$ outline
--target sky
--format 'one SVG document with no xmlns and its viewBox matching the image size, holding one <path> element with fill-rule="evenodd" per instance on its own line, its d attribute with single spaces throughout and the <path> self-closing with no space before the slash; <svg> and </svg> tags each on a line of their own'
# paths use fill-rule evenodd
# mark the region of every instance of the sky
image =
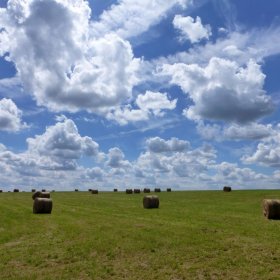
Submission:
<svg viewBox="0 0 280 280">
<path fill-rule="evenodd" d="M 70 191 L 76 189 L 96 188 L 103 190 L 152 187 L 170 188 L 180 190 L 216 190 L 228 185 L 235 189 L 277 189 L 280 185 L 280 85 L 279 81 L 280 65 L 280 0 L 263 1 L 223 0 L 0 0 L 0 188 L 6 191 L 16 188 L 25 190 L 45 188 L 51 190 Z"/>
</svg>

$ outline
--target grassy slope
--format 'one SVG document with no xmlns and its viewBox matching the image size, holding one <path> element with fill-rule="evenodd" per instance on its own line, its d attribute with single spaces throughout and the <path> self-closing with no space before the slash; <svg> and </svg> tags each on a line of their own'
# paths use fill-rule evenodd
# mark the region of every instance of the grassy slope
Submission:
<svg viewBox="0 0 280 280">
<path fill-rule="evenodd" d="M 264 197 L 280 198 L 280 191 L 234 191 L 230 193 L 204 191 L 206 192 L 184 192 L 160 193 L 160 209 L 147 210 L 142 207 L 143 194 L 127 195 L 123 193 L 102 193 L 95 195 L 86 192 L 70 193 L 52 193 L 54 206 L 52 215 L 33 215 L 31 193 L 0 193 L 0 279 L 155 279 L 280 279 L 280 250 L 279 243 L 280 221 L 268 221 L 262 215 L 261 202 Z"/>
</svg>

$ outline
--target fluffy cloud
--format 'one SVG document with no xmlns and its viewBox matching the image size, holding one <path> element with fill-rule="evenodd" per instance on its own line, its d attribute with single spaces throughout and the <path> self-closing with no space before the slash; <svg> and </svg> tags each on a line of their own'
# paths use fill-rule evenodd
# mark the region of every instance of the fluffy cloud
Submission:
<svg viewBox="0 0 280 280">
<path fill-rule="evenodd" d="M 23 124 L 21 120 L 22 112 L 22 111 L 18 109 L 15 103 L 10 99 L 9 99 L 4 98 L 0 100 L 0 130 L 14 132 L 18 131 L 23 128 L 26 127 L 26 124 Z"/>
<path fill-rule="evenodd" d="M 126 168 L 130 166 L 130 164 L 126 159 L 125 161 L 125 157 L 123 153 L 120 149 L 115 147 L 110 149 L 108 155 L 108 159 L 106 163 L 109 167 L 114 168 Z"/>
<path fill-rule="evenodd" d="M 2 31 L 0 41 L 8 36 L 9 44 L 4 50 L 3 44 L 0 45 L 1 53 L 8 52 L 9 58 L 15 65 L 25 89 L 33 94 L 38 104 L 45 106 L 54 111 L 73 111 L 83 110 L 103 114 L 110 108 L 119 105 L 131 97 L 132 88 L 137 82 L 136 72 L 140 61 L 134 58 L 130 44 L 115 34 L 107 34 L 97 39 L 89 35 L 90 24 L 89 20 L 91 12 L 87 1 L 79 0 L 23 1 L 9 0 L 7 9 L 2 9 L 0 14 Z"/>
<path fill-rule="evenodd" d="M 196 128 L 199 134 L 203 139 L 219 141 L 226 140 L 257 140 L 265 138 L 270 136 L 274 133 L 273 126 L 269 124 L 267 125 L 256 123 L 251 123 L 242 125 L 234 124 L 226 125 L 224 126 L 216 124 L 206 124 L 202 121 L 199 121 Z"/>
<path fill-rule="evenodd" d="M 219 184 L 228 184 L 228 182 L 234 182 L 234 184 L 242 184 L 242 186 L 248 186 L 248 182 L 249 182 L 249 186 L 253 182 L 262 181 L 268 178 L 263 174 L 257 173 L 251 169 L 249 168 L 241 168 L 236 165 L 238 164 L 234 164 L 226 162 L 223 162 L 215 166 L 216 172 L 217 172 L 214 177 L 214 181 L 219 182 L 221 183 Z"/>
<path fill-rule="evenodd" d="M 205 38 L 205 39 L 209 39 L 211 35 L 211 29 L 210 25 L 203 26 L 201 22 L 201 18 L 200 17 L 196 17 L 196 19 L 193 18 L 189 16 L 185 17 L 184 17 L 180 15 L 176 15 L 174 18 L 173 23 L 174 27 L 180 31 L 182 41 L 183 40 L 190 40 L 191 43 L 196 43 Z"/>
<path fill-rule="evenodd" d="M 91 138 L 87 136 L 83 137 L 78 133 L 78 130 L 74 122 L 67 118 L 64 122 L 60 122 L 53 126 L 47 128 L 44 134 L 38 135 L 34 138 L 28 138 L 27 140 L 29 153 L 47 157 L 51 157 L 57 161 L 62 160 L 72 160 L 79 159 L 82 155 L 91 156 L 96 156 L 98 153 L 98 144 L 91 139 Z"/>
<path fill-rule="evenodd" d="M 107 33 L 112 31 L 116 33 L 123 38 L 127 38 L 137 36 L 146 31 L 152 26 L 160 22 L 166 15 L 168 11 L 177 5 L 181 5 L 181 7 L 185 7 L 193 1 L 189 0 L 168 0 L 170 1 L 162 0 L 151 1 L 149 0 L 120 0 L 117 5 L 112 5 L 110 9 L 106 11 L 100 16 L 100 21 L 92 23 L 92 33 L 96 36 L 102 36 Z"/>
<path fill-rule="evenodd" d="M 172 138 L 169 140 L 165 140 L 159 137 L 155 137 L 147 140 L 146 143 L 149 151 L 155 153 L 174 152 L 182 152 L 188 149 L 190 145 L 189 142 L 182 140 L 177 139 L 179 138 Z"/>
<path fill-rule="evenodd" d="M 272 167 L 280 167 L 280 126 L 278 125 L 273 134 L 273 135 L 265 139 L 259 143 L 255 152 L 251 155 L 245 155 L 242 159 L 244 163 L 249 164 L 255 164 L 267 166 Z"/>
<path fill-rule="evenodd" d="M 147 91 L 145 94 L 139 94 L 136 99 L 135 104 L 139 107 L 135 109 L 130 105 L 128 105 L 118 108 L 107 114 L 107 118 L 113 120 L 117 121 L 119 124 L 124 125 L 130 122 L 144 121 L 148 120 L 151 116 L 160 117 L 164 116 L 166 110 L 172 110 L 176 108 L 177 99 L 169 100 L 167 93 L 164 93 Z"/>
<path fill-rule="evenodd" d="M 270 98 L 263 89 L 265 76 L 262 72 L 259 65 L 251 59 L 245 67 L 241 67 L 235 62 L 215 57 L 210 60 L 208 65 L 204 68 L 196 64 L 190 64 L 178 63 L 171 65 L 167 64 L 163 65 L 161 74 L 170 76 L 172 84 L 179 85 L 184 92 L 188 94 L 194 104 L 185 110 L 184 113 L 189 119 L 197 120 L 206 119 L 227 121 L 241 123 L 246 123 L 257 119 L 272 112 L 273 108 L 272 103 Z"/>
</svg>

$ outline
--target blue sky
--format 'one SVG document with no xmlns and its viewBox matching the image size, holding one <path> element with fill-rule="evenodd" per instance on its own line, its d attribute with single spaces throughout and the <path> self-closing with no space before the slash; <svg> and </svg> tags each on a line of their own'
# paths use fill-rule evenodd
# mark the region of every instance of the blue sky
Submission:
<svg viewBox="0 0 280 280">
<path fill-rule="evenodd" d="M 117 187 L 123 189 L 130 187 L 171 187 L 178 190 L 199 189 L 219 189 L 226 184 L 236 189 L 278 188 L 280 181 L 280 127 L 279 118 L 280 86 L 279 82 L 280 56 L 280 4 L 278 0 L 265 1 L 255 0 L 253 6 L 250 1 L 208 0 L 118 0 L 93 0 L 89 1 L 79 0 L 9 0 L 0 2 L 0 187 L 6 191 L 16 187 L 25 190 L 44 187 L 48 189 L 65 190 L 96 188 L 107 190 Z"/>
</svg>

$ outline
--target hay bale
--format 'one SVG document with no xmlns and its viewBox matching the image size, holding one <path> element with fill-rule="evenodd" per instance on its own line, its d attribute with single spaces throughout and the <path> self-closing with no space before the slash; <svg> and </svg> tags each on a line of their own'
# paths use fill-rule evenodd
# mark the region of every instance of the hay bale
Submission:
<svg viewBox="0 0 280 280">
<path fill-rule="evenodd" d="M 78 192 L 80 190 L 76 189 L 75 188 L 75 192 Z"/>
<path fill-rule="evenodd" d="M 150 193 L 150 189 L 148 188 L 144 188 L 143 192 L 146 193 Z"/>
<path fill-rule="evenodd" d="M 140 194 L 141 193 L 140 189 L 134 189 L 134 193 L 136 194 Z"/>
<path fill-rule="evenodd" d="M 36 192 L 36 189 L 32 189 L 31 191 L 32 193 Z"/>
<path fill-rule="evenodd" d="M 154 192 L 161 192 L 161 189 L 160 188 L 156 188 L 155 187 Z"/>
<path fill-rule="evenodd" d="M 167 188 L 167 192 L 171 192 L 171 188 Z"/>
<path fill-rule="evenodd" d="M 280 200 L 272 199 L 264 199 L 263 202 L 263 212 L 264 216 L 268 219 L 279 220 L 280 218 Z"/>
<path fill-rule="evenodd" d="M 49 192 L 45 192 L 35 191 L 37 192 L 33 193 L 32 198 L 34 201 L 37 197 L 42 198 L 50 198 L 50 194 Z"/>
<path fill-rule="evenodd" d="M 33 213 L 36 214 L 51 214 L 52 208 L 53 206 L 52 199 L 48 198 L 43 198 L 37 197 L 34 199 L 33 206 Z"/>
<path fill-rule="evenodd" d="M 224 192 L 230 192 L 232 190 L 231 187 L 227 186 L 224 186 L 223 189 Z"/>
<path fill-rule="evenodd" d="M 131 189 L 126 189 L 126 194 L 132 194 L 133 192 L 133 190 Z"/>
<path fill-rule="evenodd" d="M 98 194 L 98 190 L 96 189 L 95 189 L 90 192 L 93 194 Z"/>
<path fill-rule="evenodd" d="M 117 190 L 116 188 L 112 191 L 117 192 L 118 192 L 118 188 Z"/>
<path fill-rule="evenodd" d="M 148 195 L 143 198 L 143 207 L 147 209 L 155 208 L 159 208 L 159 200 L 158 196 L 152 195 Z"/>
<path fill-rule="evenodd" d="M 19 192 L 19 189 L 14 189 L 13 192 Z"/>
</svg>

